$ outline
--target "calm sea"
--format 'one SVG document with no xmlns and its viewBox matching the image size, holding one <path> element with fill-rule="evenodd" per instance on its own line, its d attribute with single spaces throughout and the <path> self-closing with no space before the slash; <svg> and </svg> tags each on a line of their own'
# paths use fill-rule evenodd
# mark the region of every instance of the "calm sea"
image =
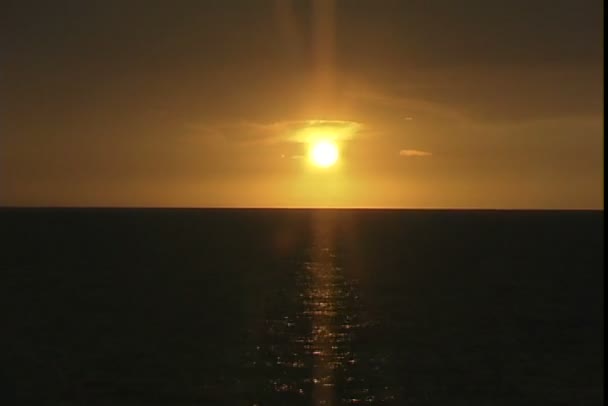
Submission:
<svg viewBox="0 0 608 406">
<path fill-rule="evenodd" d="M 524 405 L 603 405 L 603 212 L 558 211 L 215 210 L 35 209 L 4 209 L 0 211 L 0 291 L 1 295 L 0 404 L 112 405 Z"/>
</svg>

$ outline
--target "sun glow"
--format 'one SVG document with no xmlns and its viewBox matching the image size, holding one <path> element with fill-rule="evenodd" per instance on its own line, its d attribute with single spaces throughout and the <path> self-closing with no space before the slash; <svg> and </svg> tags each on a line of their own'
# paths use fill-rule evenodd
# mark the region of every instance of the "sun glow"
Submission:
<svg viewBox="0 0 608 406">
<path fill-rule="evenodd" d="M 329 167 L 335 164 L 338 158 L 339 154 L 337 146 L 333 142 L 327 141 L 320 141 L 315 143 L 311 146 L 310 153 L 310 159 L 313 164 L 320 167 Z"/>
</svg>

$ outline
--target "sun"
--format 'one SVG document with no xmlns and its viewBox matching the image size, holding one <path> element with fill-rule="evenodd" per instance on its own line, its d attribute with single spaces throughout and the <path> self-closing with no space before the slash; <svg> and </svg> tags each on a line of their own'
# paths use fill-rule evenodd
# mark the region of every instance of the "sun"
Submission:
<svg viewBox="0 0 608 406">
<path fill-rule="evenodd" d="M 327 141 L 320 141 L 315 143 L 311 146 L 310 153 L 310 158 L 311 162 L 317 166 L 322 167 L 329 167 L 335 164 L 338 158 L 339 154 L 337 146 L 333 142 Z"/>
</svg>

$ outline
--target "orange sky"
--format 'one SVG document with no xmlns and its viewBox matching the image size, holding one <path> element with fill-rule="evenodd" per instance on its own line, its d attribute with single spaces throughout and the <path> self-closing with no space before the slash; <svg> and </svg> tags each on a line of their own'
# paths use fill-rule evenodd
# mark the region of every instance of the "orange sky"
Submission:
<svg viewBox="0 0 608 406">
<path fill-rule="evenodd" d="M 344 1 L 236 0 L 228 2 L 210 1 L 89 2 L 63 1 L 35 5 L 13 2 L 0 19 L 3 54 L 0 82 L 0 205 L 53 206 L 324 207 L 485 208 L 603 208 L 603 13 L 601 1 L 511 1 L 498 4 L 484 1 Z M 306 158 L 311 130 L 335 135 L 341 155 L 338 165 L 325 169 L 314 168 Z"/>
</svg>

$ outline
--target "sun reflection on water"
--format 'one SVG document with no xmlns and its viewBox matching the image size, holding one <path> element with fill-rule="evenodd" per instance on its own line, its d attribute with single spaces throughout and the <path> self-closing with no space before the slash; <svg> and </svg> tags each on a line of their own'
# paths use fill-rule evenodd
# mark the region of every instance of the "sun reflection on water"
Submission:
<svg viewBox="0 0 608 406">
<path fill-rule="evenodd" d="M 327 213 L 317 212 L 314 218 L 308 260 L 301 262 L 293 276 L 293 286 L 284 288 L 283 296 L 277 299 L 278 310 L 266 319 L 265 347 L 260 349 L 262 360 L 261 364 L 267 387 L 265 399 L 258 404 L 323 405 L 361 404 L 385 404 L 392 399 L 390 395 L 377 396 L 377 385 L 369 385 L 370 369 L 374 369 L 377 376 L 380 365 L 372 360 L 369 354 L 360 356 L 355 348 L 361 348 L 357 341 L 362 332 L 373 324 L 365 319 L 357 289 L 357 281 L 348 277 L 340 263 L 336 246 L 336 235 L 335 224 Z"/>
</svg>

